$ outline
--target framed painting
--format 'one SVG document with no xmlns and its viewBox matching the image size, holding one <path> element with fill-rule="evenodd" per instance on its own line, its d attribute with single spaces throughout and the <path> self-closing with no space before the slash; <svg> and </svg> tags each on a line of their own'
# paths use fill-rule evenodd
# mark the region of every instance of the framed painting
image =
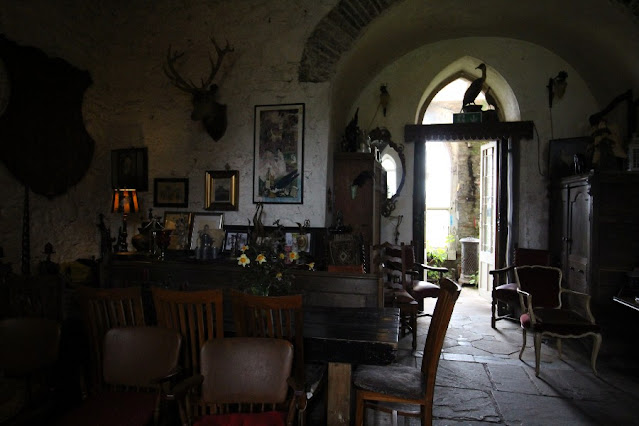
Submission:
<svg viewBox="0 0 639 426">
<path fill-rule="evenodd" d="M 189 182 L 189 178 L 154 178 L 154 186 L 153 203 L 154 207 L 188 207 Z"/>
<path fill-rule="evenodd" d="M 213 239 L 215 243 L 219 243 L 224 239 L 223 222 L 223 213 L 194 213 L 190 235 L 190 248 L 195 249 L 198 245 L 198 238 L 204 233 L 209 234 Z"/>
<path fill-rule="evenodd" d="M 303 103 L 295 104 L 265 105 L 255 105 L 254 154 L 253 203 L 261 203 L 303 204 L 303 173 L 304 121 L 305 107 Z"/>
<path fill-rule="evenodd" d="M 148 191 L 148 157 L 147 148 L 132 148 L 128 149 L 117 149 L 111 151 L 112 185 L 112 189 L 134 189 L 138 191 Z"/>
<path fill-rule="evenodd" d="M 164 229 L 171 230 L 170 241 L 167 249 L 172 250 L 185 250 L 189 249 L 189 233 L 191 226 L 193 214 L 190 212 L 166 211 L 164 214 Z"/>
<path fill-rule="evenodd" d="M 229 170 L 227 171 L 207 171 L 205 179 L 205 209 L 219 211 L 238 211 L 239 189 L 239 171 L 235 170 Z"/>
</svg>

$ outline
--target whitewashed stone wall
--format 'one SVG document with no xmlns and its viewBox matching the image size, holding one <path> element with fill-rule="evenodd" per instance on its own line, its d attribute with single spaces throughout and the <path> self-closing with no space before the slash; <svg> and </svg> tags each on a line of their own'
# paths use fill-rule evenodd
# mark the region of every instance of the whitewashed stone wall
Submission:
<svg viewBox="0 0 639 426">
<path fill-rule="evenodd" d="M 110 213 L 110 153 L 112 149 L 147 146 L 149 155 L 149 192 L 140 193 L 141 215 L 146 216 L 153 203 L 153 177 L 188 177 L 190 181 L 189 208 L 184 210 L 203 212 L 204 178 L 206 170 L 224 170 L 226 165 L 240 171 L 240 192 L 239 211 L 225 213 L 226 224 L 245 224 L 253 215 L 255 206 L 252 202 L 254 106 L 260 104 L 304 103 L 306 108 L 304 152 L 304 203 L 300 205 L 265 205 L 263 222 L 268 225 L 278 218 L 286 226 L 309 219 L 312 226 L 325 226 L 327 142 L 329 99 L 329 83 L 298 83 L 298 68 L 305 40 L 316 23 L 334 5 L 336 1 L 193 1 L 115 2 L 87 1 L 53 2 L 44 0 L 27 2 L 4 2 L 0 8 L 0 32 L 20 44 L 38 47 L 51 56 L 58 56 L 91 73 L 93 84 L 86 93 L 82 109 L 86 127 L 97 145 L 90 169 L 81 182 L 67 193 L 52 200 L 34 194 L 30 195 L 32 270 L 44 257 L 44 245 L 51 241 L 56 252 L 51 259 L 62 262 L 99 255 L 98 215 L 102 213 L 115 238 L 122 216 Z M 190 96 L 171 85 L 161 69 L 168 47 L 187 52 L 177 66 L 184 76 L 197 82 L 210 71 L 209 53 L 214 53 L 210 35 L 223 44 L 227 39 L 235 51 L 227 56 L 216 80 L 220 87 L 218 101 L 228 105 L 228 129 L 220 142 L 214 142 L 199 123 L 190 120 L 191 104 Z M 4 249 L 6 262 L 12 262 L 14 271 L 20 271 L 21 236 L 24 190 L 4 167 L 0 165 L 0 244 Z M 136 215 L 129 218 L 129 240 L 136 233 L 141 219 Z M 153 214 L 163 216 L 164 208 L 153 208 Z"/>
</svg>

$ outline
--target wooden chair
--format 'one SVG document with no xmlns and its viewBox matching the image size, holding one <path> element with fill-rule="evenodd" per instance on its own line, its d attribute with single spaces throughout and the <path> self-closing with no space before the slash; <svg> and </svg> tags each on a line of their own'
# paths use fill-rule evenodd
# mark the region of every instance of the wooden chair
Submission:
<svg viewBox="0 0 639 426">
<path fill-rule="evenodd" d="M 389 262 L 391 267 L 395 268 L 399 268 L 403 288 L 407 290 L 418 302 L 421 313 L 419 316 L 431 316 L 431 314 L 424 312 L 424 298 L 437 298 L 439 293 L 439 287 L 437 283 L 441 280 L 444 274 L 448 272 L 448 268 L 444 267 L 437 267 L 416 262 L 414 243 L 411 240 L 410 244 L 400 243 L 400 246 L 387 246 L 388 255 L 395 258 L 398 254 L 401 261 L 400 265 L 393 261 Z M 436 273 L 437 279 L 433 282 L 424 279 L 424 275 L 429 271 Z"/>
<path fill-rule="evenodd" d="M 232 291 L 233 308 L 237 337 L 265 337 L 285 339 L 293 344 L 295 354 L 294 359 L 294 387 L 299 394 L 298 402 L 304 406 L 298 406 L 300 417 L 297 422 L 301 425 L 305 423 L 306 409 L 307 400 L 312 399 L 323 380 L 327 368 L 325 364 L 312 363 L 308 364 L 304 362 L 303 317 L 303 299 L 301 294 L 286 296 L 259 296 Z"/>
<path fill-rule="evenodd" d="M 100 392 L 93 394 L 80 405 L 67 413 L 58 421 L 57 426 L 111 425 L 144 426 L 152 424 L 158 424 L 161 398 L 169 388 L 171 381 L 179 373 L 178 365 L 182 339 L 177 331 L 159 327 L 141 326 L 139 327 L 118 327 L 109 329 L 104 336 L 104 353 L 102 371 L 104 380 Z"/>
<path fill-rule="evenodd" d="M 566 289 L 561 286 L 562 278 L 562 272 L 560 268 L 540 266 L 522 266 L 515 268 L 515 275 L 522 311 L 520 322 L 522 329 L 523 342 L 519 357 L 521 359 L 526 343 L 527 330 L 534 333 L 535 362 L 535 374 L 539 376 L 541 343 L 542 337 L 549 336 L 557 338 L 557 348 L 561 359 L 561 338 L 579 338 L 587 336 L 593 336 L 593 346 L 591 356 L 591 368 L 596 376 L 596 362 L 601 342 L 600 327 L 596 324 L 595 319 L 590 310 L 590 295 L 572 290 Z M 565 303 L 564 297 L 571 297 L 582 302 L 567 307 Z"/>
<path fill-rule="evenodd" d="M 199 358 L 201 346 L 208 340 L 222 338 L 224 337 L 223 303 L 223 291 L 218 289 L 191 291 L 170 290 L 158 287 L 151 288 L 158 325 L 164 327 L 176 330 L 184 337 L 184 347 L 181 364 L 186 376 L 198 374 L 200 366 Z"/>
<path fill-rule="evenodd" d="M 102 375 L 103 355 L 102 347 L 105 335 L 108 330 L 115 327 L 142 326 L 146 325 L 142 299 L 141 287 L 113 288 L 97 288 L 81 286 L 77 290 L 86 326 L 90 349 L 90 370 L 91 392 L 100 389 L 102 382 Z"/>
<path fill-rule="evenodd" d="M 21 318 L 8 318 L 0 321 L 0 389 L 4 390 L 0 403 L 0 424 L 7 425 L 45 424 L 56 410 L 58 403 L 56 396 L 56 381 L 53 374 L 59 356 L 61 329 L 59 322 L 51 319 L 19 317 Z M 7 395 L 6 390 L 10 390 L 12 395 Z"/>
<path fill-rule="evenodd" d="M 440 355 L 446 333 L 455 304 L 461 292 L 461 286 L 446 277 L 440 280 L 440 293 L 433 313 L 425 343 L 421 368 L 396 364 L 386 366 L 362 365 L 357 368 L 353 375 L 353 383 L 356 390 L 356 411 L 355 426 L 362 426 L 366 407 L 388 412 L 392 414 L 393 425 L 397 424 L 397 415 L 416 417 L 420 418 L 422 426 L 432 424 L 432 411 L 435 382 Z M 406 406 L 418 406 L 413 410 Z"/>
<path fill-rule="evenodd" d="M 496 321 L 504 319 L 518 322 L 519 318 L 514 311 L 519 307 L 519 298 L 517 292 L 517 286 L 514 275 L 514 269 L 516 266 L 535 265 L 550 266 L 550 252 L 546 250 L 523 248 L 515 248 L 513 255 L 513 264 L 507 266 L 503 268 L 488 271 L 493 278 L 491 310 L 491 327 L 496 329 Z M 505 313 L 499 313 L 503 310 Z"/>
<path fill-rule="evenodd" d="M 439 288 L 437 284 L 419 279 L 425 270 L 437 272 L 441 278 L 448 269 L 443 267 L 435 267 L 416 263 L 413 245 L 404 244 L 396 245 L 386 242 L 378 246 L 373 246 L 372 251 L 379 252 L 380 261 L 372 260 L 371 262 L 379 263 L 384 281 L 384 306 L 399 307 L 402 320 L 402 337 L 409 330 L 412 334 L 412 348 L 416 351 L 417 343 L 417 316 L 431 316 L 423 311 L 423 299 L 429 297 L 438 298 Z M 420 315 L 420 306 L 422 311 Z"/>
<path fill-rule="evenodd" d="M 199 420 L 199 424 L 208 426 L 242 424 L 293 425 L 296 413 L 295 397 L 288 384 L 291 375 L 294 356 L 293 344 L 284 339 L 253 337 L 235 337 L 231 338 L 209 340 L 201 348 L 201 374 L 190 377 L 174 388 L 173 398 L 177 399 L 183 425 L 190 426 Z M 190 394 L 195 390 L 195 395 Z"/>
</svg>

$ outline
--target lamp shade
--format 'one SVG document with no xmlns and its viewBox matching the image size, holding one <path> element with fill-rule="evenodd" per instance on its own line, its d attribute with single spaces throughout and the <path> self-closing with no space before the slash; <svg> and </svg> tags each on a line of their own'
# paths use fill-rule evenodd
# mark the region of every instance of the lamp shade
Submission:
<svg viewBox="0 0 639 426">
<path fill-rule="evenodd" d="M 134 189 L 115 189 L 113 196 L 112 208 L 112 212 L 117 212 L 126 214 L 139 211 L 139 208 L 136 190 Z"/>
</svg>

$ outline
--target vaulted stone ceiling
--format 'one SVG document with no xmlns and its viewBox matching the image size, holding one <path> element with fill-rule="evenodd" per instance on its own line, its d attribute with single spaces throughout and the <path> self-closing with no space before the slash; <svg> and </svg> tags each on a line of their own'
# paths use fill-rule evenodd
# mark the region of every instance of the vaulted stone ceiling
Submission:
<svg viewBox="0 0 639 426">
<path fill-rule="evenodd" d="M 639 0 L 537 0 L 533 2 L 514 2 L 510 0 L 486 0 L 474 2 L 463 0 L 342 0 L 320 21 L 306 42 L 299 70 L 299 82 L 320 82 L 333 81 L 340 69 L 349 69 L 342 78 L 351 80 L 354 74 L 364 80 L 404 54 L 422 45 L 442 40 L 469 37 L 500 37 L 520 39 L 543 46 L 559 55 L 572 64 L 586 80 L 593 82 L 595 95 L 605 99 L 621 85 L 639 80 L 639 69 L 636 65 L 639 42 Z"/>
</svg>

